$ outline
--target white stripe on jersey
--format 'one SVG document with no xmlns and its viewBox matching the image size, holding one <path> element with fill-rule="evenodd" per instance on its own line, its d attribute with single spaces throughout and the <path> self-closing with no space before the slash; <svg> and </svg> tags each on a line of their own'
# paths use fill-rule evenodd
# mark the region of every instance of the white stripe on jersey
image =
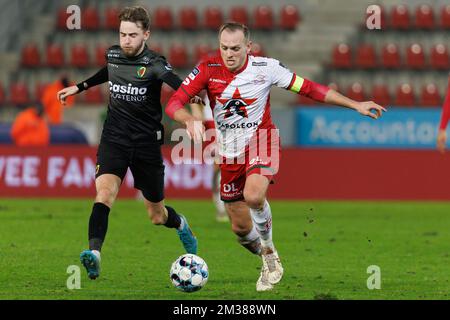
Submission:
<svg viewBox="0 0 450 320">
<path fill-rule="evenodd" d="M 243 153 L 251 138 L 257 130 L 271 125 L 272 121 L 269 114 L 267 118 L 266 123 L 262 123 L 264 114 L 269 105 L 270 90 L 273 85 L 284 88 L 288 88 L 293 78 L 293 73 L 285 67 L 277 60 L 269 58 L 249 56 L 247 67 L 232 80 L 220 96 L 215 97 L 214 118 L 218 135 L 217 139 L 219 146 L 219 154 L 229 158 L 237 157 Z"/>
</svg>

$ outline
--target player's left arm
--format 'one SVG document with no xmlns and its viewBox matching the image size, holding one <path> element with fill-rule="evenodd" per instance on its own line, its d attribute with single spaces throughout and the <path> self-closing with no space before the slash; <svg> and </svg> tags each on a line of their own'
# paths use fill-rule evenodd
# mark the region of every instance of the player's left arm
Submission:
<svg viewBox="0 0 450 320">
<path fill-rule="evenodd" d="M 291 91 L 298 94 L 306 96 L 316 101 L 348 108 L 355 110 L 361 114 L 375 119 L 379 118 L 386 109 L 372 101 L 360 102 L 351 99 L 328 87 L 305 78 L 303 78 L 294 73 L 293 73 L 278 61 L 273 59 L 272 62 L 275 65 L 272 65 L 271 72 L 273 84 Z"/>
</svg>

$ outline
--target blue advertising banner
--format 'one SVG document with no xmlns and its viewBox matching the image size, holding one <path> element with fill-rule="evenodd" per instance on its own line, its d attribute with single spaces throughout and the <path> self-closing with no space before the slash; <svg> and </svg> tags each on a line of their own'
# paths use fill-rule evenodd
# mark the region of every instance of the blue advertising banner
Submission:
<svg viewBox="0 0 450 320">
<path fill-rule="evenodd" d="M 310 107 L 308 108 L 298 108 L 296 115 L 296 139 L 297 145 L 309 147 L 354 148 L 370 148 L 435 149 L 436 139 L 441 112 L 441 108 L 390 108 L 380 119 L 376 120 L 363 116 L 352 110 L 335 107 Z"/>
</svg>

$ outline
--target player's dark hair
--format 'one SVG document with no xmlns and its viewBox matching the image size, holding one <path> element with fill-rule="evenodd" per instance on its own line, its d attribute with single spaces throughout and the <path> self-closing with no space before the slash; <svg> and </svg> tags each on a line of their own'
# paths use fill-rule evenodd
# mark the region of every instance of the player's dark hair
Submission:
<svg viewBox="0 0 450 320">
<path fill-rule="evenodd" d="M 150 16 L 148 12 L 144 7 L 140 6 L 132 6 L 130 7 L 126 7 L 120 12 L 118 17 L 120 21 L 127 21 L 135 23 L 145 31 L 148 31 L 150 28 Z"/>
<path fill-rule="evenodd" d="M 246 25 L 236 22 L 226 22 L 220 27 L 218 35 L 219 37 L 219 39 L 221 35 L 224 30 L 228 30 L 233 32 L 236 31 L 242 31 L 247 42 L 250 40 L 250 33 L 249 29 Z"/>
</svg>

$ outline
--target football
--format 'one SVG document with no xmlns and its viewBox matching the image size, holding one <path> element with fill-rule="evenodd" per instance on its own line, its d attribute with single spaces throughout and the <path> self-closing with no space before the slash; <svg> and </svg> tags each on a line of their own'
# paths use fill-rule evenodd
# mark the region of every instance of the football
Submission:
<svg viewBox="0 0 450 320">
<path fill-rule="evenodd" d="M 176 259 L 173 263 L 170 270 L 170 278 L 174 286 L 180 290 L 186 292 L 192 292 L 200 290 L 206 283 L 208 279 L 209 274 L 208 267 L 205 261 L 200 257 L 196 255 L 192 254 L 184 254 Z"/>
</svg>

